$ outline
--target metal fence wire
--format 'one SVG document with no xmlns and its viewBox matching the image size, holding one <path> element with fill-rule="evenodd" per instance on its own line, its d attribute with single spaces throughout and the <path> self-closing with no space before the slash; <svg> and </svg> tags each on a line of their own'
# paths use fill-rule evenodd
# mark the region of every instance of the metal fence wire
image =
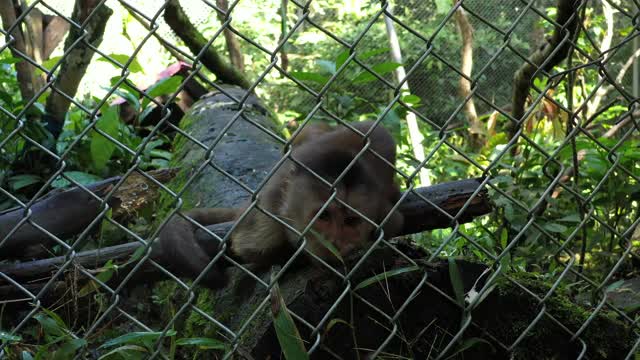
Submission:
<svg viewBox="0 0 640 360">
<path fill-rule="evenodd" d="M 611 329 L 595 327 L 602 315 L 615 316 L 632 340 L 624 356 L 634 359 L 640 340 L 635 314 L 612 298 L 620 274 L 637 262 L 638 188 L 638 166 L 634 140 L 639 136 L 637 82 L 632 76 L 640 28 L 640 3 L 568 1 L 578 9 L 571 15 L 578 18 L 606 4 L 623 29 L 613 41 L 602 41 L 603 49 L 589 36 L 588 23 L 580 22 L 577 32 L 587 33 L 586 40 L 556 21 L 555 1 L 494 1 L 493 7 L 482 1 L 437 2 L 404 0 L 367 3 L 357 21 L 341 15 L 328 1 L 285 1 L 290 20 L 280 39 L 271 33 L 272 44 L 262 43 L 269 37 L 248 29 L 242 10 L 254 1 L 229 1 L 227 11 L 210 1 L 181 1 L 184 9 L 206 27 L 208 47 L 223 41 L 225 28 L 264 60 L 266 66 L 250 76 L 250 88 L 259 95 L 271 92 L 284 80 L 308 111 L 298 117 L 300 123 L 327 114 L 342 122 L 328 97 L 341 84 L 346 67 L 355 67 L 376 78 L 366 85 L 346 84 L 354 92 L 380 101 L 375 120 L 387 124 L 390 110 L 397 105 L 415 117 L 420 127 L 436 135 L 423 141 L 424 159 L 410 159 L 414 166 L 396 169 L 406 185 L 405 194 L 413 191 L 422 167 L 429 170 L 440 156 L 466 163 L 462 177 L 481 176 L 481 188 L 488 188 L 497 211 L 516 213 L 522 224 L 501 232 L 485 229 L 487 233 L 498 233 L 499 251 L 470 228 L 481 229 L 487 224 L 481 217 L 468 226 L 458 221 L 480 189 L 451 218 L 451 230 L 438 237 L 425 260 L 436 261 L 443 255 L 460 255 L 451 249 L 464 244 L 466 256 L 483 262 L 489 270 L 486 284 L 463 304 L 434 285 L 426 273 L 402 301 L 387 309 L 379 308 L 355 289 L 352 276 L 372 252 L 368 251 L 350 272 L 332 272 L 344 286 L 319 321 L 310 321 L 288 309 L 297 326 L 310 336 L 304 344 L 309 354 L 328 351 L 324 339 L 326 329 L 340 303 L 347 300 L 384 320 L 388 335 L 373 349 L 362 349 L 371 358 L 392 358 L 387 345 L 403 336 L 400 318 L 420 293 L 433 290 L 439 295 L 432 302 L 445 302 L 460 307 L 461 325 L 438 338 L 427 358 L 444 359 L 460 350 L 464 339 L 479 326 L 477 309 L 499 279 L 520 289 L 534 315 L 523 319 L 505 343 L 498 329 L 484 328 L 480 335 L 504 353 L 517 356 L 516 348 L 529 338 L 539 336 L 542 322 L 550 322 L 577 350 L 575 359 L 606 358 L 598 344 Z M 1 230 L 0 250 L 21 227 L 32 226 L 34 235 L 52 240 L 56 250 L 35 262 L 50 271 L 44 279 L 25 280 L 14 272 L 16 262 L 0 258 L 0 288 L 2 309 L 17 309 L 0 317 L 0 355 L 28 359 L 23 351 L 51 350 L 43 359 L 53 355 L 53 339 L 66 338 L 70 358 L 100 358 L 115 347 L 97 347 L 127 332 L 140 335 L 141 358 L 175 358 L 174 344 L 166 341 L 186 318 L 197 317 L 199 326 L 225 346 L 220 358 L 245 357 L 238 345 L 270 305 L 273 286 L 289 268 L 290 260 L 270 282 L 255 274 L 250 285 L 263 288 L 263 299 L 239 326 L 231 326 L 218 308 L 202 308 L 198 283 L 182 279 L 151 258 L 151 245 L 172 217 L 181 216 L 184 195 L 203 172 L 215 170 L 234 183 L 252 191 L 246 197 L 256 199 L 256 188 L 212 162 L 220 137 L 207 145 L 169 120 L 173 110 L 168 106 L 193 77 L 217 92 L 228 93 L 205 72 L 201 60 L 206 51 L 186 50 L 162 18 L 171 1 L 96 1 L 84 23 L 71 19 L 71 2 L 35 1 L 24 3 L 11 24 L 4 14 L 0 55 L 31 65 L 44 80 L 17 108 L 0 101 L 0 157 L 0 201 L 20 210 L 20 220 L 10 229 Z M 90 186 L 67 174 L 69 157 L 92 133 L 99 133 L 109 144 L 132 159 L 117 182 L 99 196 L 89 190 Z M 100 210 L 93 221 L 72 234 L 58 236 L 32 218 L 41 199 L 62 178 L 81 190 L 87 201 L 98 201 Z M 186 176 L 183 189 L 171 189 L 142 168 L 144 153 L 166 126 L 203 151 L 196 170 Z M 110 202 L 129 177 L 139 174 L 158 188 L 162 198 L 173 200 L 172 206 L 150 231 L 143 232 L 112 219 Z M 193 70 L 163 103 L 130 81 L 136 56 L 145 56 L 150 43 L 156 41 L 193 66 Z M 105 108 L 126 86 L 142 93 L 142 100 L 157 105 L 163 114 L 139 144 L 128 144 L 98 125 Z M 281 50 L 303 40 L 305 32 L 321 38 L 349 55 L 320 88 L 311 86 L 282 64 Z M 84 49 L 121 70 L 118 81 L 98 84 L 107 91 L 90 106 L 59 85 L 60 64 L 75 49 Z M 89 28 L 92 16 L 103 16 L 106 7 L 120 10 L 148 25 L 147 33 L 127 58 L 116 57 L 93 45 Z M 28 18 L 37 10 L 63 19 L 78 36 L 55 61 L 46 63 L 16 45 Z M 141 248 L 114 287 L 100 270 L 112 265 L 99 263 L 95 269 L 80 264 L 79 256 L 102 223 Z M 38 117 L 42 95 L 65 97 L 88 120 L 61 152 L 44 141 L 29 123 Z M 513 137 L 483 157 L 468 153 L 455 136 L 467 130 L 465 108 L 473 100 L 478 112 L 504 117 Z M 6 159 L 18 142 L 31 153 L 41 153 L 52 168 L 37 190 L 25 198 L 7 185 L 12 163 Z M 398 80 L 358 56 L 382 42 L 386 18 L 404 40 L 401 47 L 406 77 Z M 475 67 L 470 75 L 465 74 L 458 55 L 462 39 L 455 37 L 455 15 L 463 8 L 477 34 L 483 30 L 482 44 L 475 44 Z M 154 291 L 138 292 L 133 285 L 148 267 L 161 272 L 183 297 L 180 304 L 171 305 Z M 539 63 L 530 56 L 541 44 L 528 44 L 534 26 L 557 29 L 559 36 L 552 54 L 567 53 L 560 66 L 548 67 L 554 55 Z M 562 114 L 562 135 L 551 150 L 531 127 L 532 119 L 547 107 Z M 514 74 L 528 64 L 530 93 L 522 116 L 516 118 L 503 104 L 511 104 Z M 553 312 L 561 288 L 586 304 L 577 325 Z M 517 156 L 538 160 L 519 163 L 547 184 L 541 190 L 531 190 L 532 179 L 526 176 L 512 177 L 509 184 L 503 182 L 509 169 L 505 159 Z M 227 94 L 238 106 L 224 133 L 236 122 L 249 122 L 286 146 L 287 139 L 247 117 L 248 98 Z M 558 195 L 568 202 L 565 223 L 545 223 L 545 210 Z M 616 191 L 628 190 L 615 215 L 599 210 L 597 202 Z M 550 285 L 542 291 L 508 270 L 542 272 Z M 593 134 L 603 126 L 595 120 L 614 106 L 619 110 L 608 137 Z M 515 263 L 516 254 L 535 254 L 541 246 L 547 249 L 540 268 Z M 594 229 L 613 246 L 600 249 L 587 239 L 587 229 Z M 420 106 L 407 105 L 402 88 L 407 84 L 423 100 Z M 586 270 L 589 258 L 606 257 L 598 272 Z M 595 80 L 589 85 L 579 82 L 577 71 L 588 71 Z M 468 95 L 459 96 L 457 84 L 463 77 L 470 86 Z M 581 160 L 602 168 L 599 177 L 584 169 Z M 223 251 L 210 262 L 209 269 L 231 258 Z M 32 329 L 39 323 L 46 332 L 55 327 L 62 332 L 41 336 Z M 93 305 L 80 307 L 90 282 Z M 374 245 L 395 248 L 394 242 L 377 238 Z M 251 274 L 255 270 L 234 262 L 233 266 Z M 337 32 L 341 27 L 354 29 L 347 37 Z M 420 25 L 429 21 L 434 25 L 427 34 Z M 270 9 L 276 15 L 282 5 L 277 0 Z M 514 147 L 525 148 L 528 154 L 514 154 Z M 0 1 L 2 13 L 12 1 Z M 511 19 L 505 27 L 497 19 L 501 17 Z M 5 69 L 13 68 L 14 62 L 4 62 Z M 592 110 L 594 99 L 604 99 Z M 577 93 L 586 101 L 576 101 Z M 285 105 L 275 111 L 285 113 Z"/>
</svg>

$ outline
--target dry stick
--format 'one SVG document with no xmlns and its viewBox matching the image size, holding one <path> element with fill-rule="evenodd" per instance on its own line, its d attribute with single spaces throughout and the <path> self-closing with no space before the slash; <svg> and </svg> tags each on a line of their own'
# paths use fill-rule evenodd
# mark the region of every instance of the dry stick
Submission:
<svg viewBox="0 0 640 360">
<path fill-rule="evenodd" d="M 200 60 L 204 66 L 217 76 L 219 81 L 228 84 L 237 85 L 247 90 L 253 84 L 245 77 L 243 73 L 226 62 L 218 52 L 212 46 L 208 46 L 205 51 L 201 50 L 209 43 L 202 34 L 198 32 L 194 25 L 190 22 L 189 18 L 180 5 L 178 0 L 168 0 L 164 13 L 164 20 L 185 44 L 195 55 L 201 53 Z"/>
<path fill-rule="evenodd" d="M 179 52 L 171 43 L 166 40 L 155 31 L 151 34 L 173 57 L 180 61 L 187 63 L 192 66 L 192 63 L 188 57 Z M 151 29 L 150 25 L 139 15 L 128 6 L 124 4 L 122 4 L 131 16 L 141 24 L 146 30 L 150 31 Z M 209 80 L 204 77 L 201 72 L 197 72 L 195 76 L 205 83 L 207 83 Z"/>
</svg>

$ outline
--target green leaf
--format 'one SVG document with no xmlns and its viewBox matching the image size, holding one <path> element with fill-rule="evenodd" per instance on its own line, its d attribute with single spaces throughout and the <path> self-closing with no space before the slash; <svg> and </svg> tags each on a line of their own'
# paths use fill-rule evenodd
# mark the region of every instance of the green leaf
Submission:
<svg viewBox="0 0 640 360">
<path fill-rule="evenodd" d="M 547 223 L 543 225 L 543 229 L 547 230 L 548 232 L 557 233 L 562 233 L 567 230 L 567 227 L 563 225 L 555 223 Z"/>
<path fill-rule="evenodd" d="M 210 338 L 206 338 L 202 337 L 203 338 L 182 338 L 177 340 L 176 343 L 177 346 L 196 346 L 201 349 L 213 349 L 224 350 L 228 346 L 224 342 L 217 339 Z"/>
<path fill-rule="evenodd" d="M 126 54 L 108 54 L 107 56 L 123 65 L 127 63 L 131 57 L 130 55 Z M 143 69 L 139 62 L 134 58 L 130 64 L 129 63 L 128 70 L 132 73 L 141 72 Z M 97 61 L 103 61 L 113 65 L 116 69 L 122 69 L 115 64 L 110 60 L 104 57 L 100 57 Z"/>
<path fill-rule="evenodd" d="M 134 109 L 137 113 L 140 109 L 141 104 L 139 100 L 136 96 L 137 92 L 135 94 L 131 92 L 125 90 L 123 91 L 119 90 L 115 90 L 114 93 L 115 94 L 126 100 Z"/>
<path fill-rule="evenodd" d="M 612 283 L 606 287 L 605 292 L 612 292 L 616 290 L 621 287 L 624 283 L 624 280 L 619 280 L 613 283 Z"/>
<path fill-rule="evenodd" d="M 83 185 L 88 185 L 102 180 L 102 178 L 98 176 L 89 173 L 78 171 L 68 171 L 63 173 L 66 177 L 75 181 Z M 51 186 L 55 188 L 64 188 L 70 186 L 72 182 L 61 176 L 59 176 L 52 182 Z"/>
<path fill-rule="evenodd" d="M 126 81 L 122 81 L 122 83 L 120 83 L 122 76 L 118 76 L 110 78 L 110 84 L 113 88 L 116 84 L 120 84 L 117 86 L 124 91 L 126 91 L 130 93 L 135 97 L 139 99 L 141 95 L 139 91 L 128 85 Z M 130 79 L 129 82 L 131 82 Z"/>
<path fill-rule="evenodd" d="M 315 61 L 318 66 L 322 71 L 333 75 L 334 74 L 336 73 L 336 64 L 332 61 L 319 59 Z"/>
<path fill-rule="evenodd" d="M 24 60 L 23 59 L 10 56 L 6 56 L 8 57 L 4 57 L 0 58 L 0 63 L 5 64 L 15 64 L 20 62 Z"/>
<path fill-rule="evenodd" d="M 501 248 L 504 249 L 508 246 L 508 232 L 506 228 L 503 228 L 501 232 L 500 237 Z"/>
<path fill-rule="evenodd" d="M 175 93 L 182 83 L 183 77 L 178 75 L 163 79 L 159 81 L 146 90 L 147 96 L 144 97 L 142 101 L 142 108 L 146 109 L 147 105 L 151 102 L 150 98 L 155 98 L 160 96 L 167 95 Z"/>
<path fill-rule="evenodd" d="M 42 180 L 39 176 L 31 174 L 22 174 L 13 176 L 8 179 L 9 185 L 12 190 L 16 191 L 34 184 L 42 182 Z"/>
<path fill-rule="evenodd" d="M 315 82 L 321 85 L 322 85 L 326 84 L 330 77 L 318 73 L 312 72 L 303 72 L 294 71 L 290 72 L 291 76 L 300 81 L 308 81 Z"/>
<path fill-rule="evenodd" d="M 23 350 L 21 354 L 21 359 L 24 360 L 32 360 L 34 359 L 32 355 L 28 352 L 29 351 Z"/>
<path fill-rule="evenodd" d="M 153 157 L 159 158 L 163 158 L 167 160 L 171 160 L 172 158 L 172 153 L 168 151 L 164 150 L 151 150 L 150 152 L 150 156 Z"/>
<path fill-rule="evenodd" d="M 139 122 L 140 122 L 144 121 L 149 114 L 156 108 L 156 107 L 154 103 L 153 106 L 146 106 L 142 112 L 139 116 Z"/>
<path fill-rule="evenodd" d="M 370 82 L 376 80 L 377 78 L 373 75 L 367 71 L 363 71 L 358 74 L 352 81 L 353 84 L 362 84 Z"/>
<path fill-rule="evenodd" d="M 450 0 L 437 0 L 435 1 L 436 9 L 436 14 L 441 15 L 447 14 L 451 8 L 452 4 Z"/>
<path fill-rule="evenodd" d="M 53 68 L 62 58 L 61 56 L 58 56 L 50 58 L 49 59 L 42 62 L 42 66 L 48 70 L 52 70 Z"/>
<path fill-rule="evenodd" d="M 344 262 L 342 256 L 341 256 L 339 251 L 331 242 L 326 240 L 324 236 L 320 233 L 311 229 L 309 231 L 320 243 L 322 245 L 330 251 L 340 262 L 344 264 Z"/>
<path fill-rule="evenodd" d="M 573 148 L 570 143 L 569 143 L 558 152 L 557 156 L 559 160 L 563 161 L 567 161 L 572 159 L 573 155 Z M 579 138 L 575 140 L 576 151 L 588 149 L 594 149 L 595 144 L 592 140 L 583 138 Z"/>
<path fill-rule="evenodd" d="M 155 158 L 151 160 L 152 161 L 148 164 L 153 168 L 157 169 L 168 168 L 169 166 L 169 161 L 165 159 Z"/>
<path fill-rule="evenodd" d="M 385 62 L 374 65 L 372 68 L 375 72 L 382 75 L 393 71 L 402 65 L 401 63 L 393 62 Z"/>
<path fill-rule="evenodd" d="M 97 132 L 93 132 L 91 137 L 90 150 L 92 159 L 95 167 L 98 171 L 102 171 L 111 157 L 116 147 L 114 143 Z M 117 138 L 119 123 L 119 117 L 116 107 L 107 107 L 98 121 L 96 125 L 98 129 L 111 136 Z"/>
<path fill-rule="evenodd" d="M 419 96 L 411 94 L 401 97 L 402 101 L 412 106 L 416 106 L 420 104 L 421 103 L 421 99 Z"/>
<path fill-rule="evenodd" d="M 555 220 L 561 222 L 566 222 L 577 223 L 581 221 L 580 216 L 579 214 L 575 213 L 568 215 L 558 219 Z"/>
<path fill-rule="evenodd" d="M 452 256 L 448 258 L 449 267 L 449 271 L 450 279 L 454 293 L 454 294 L 459 305 L 463 307 L 465 306 L 465 300 L 464 287 L 461 275 L 459 269 L 455 260 Z"/>
<path fill-rule="evenodd" d="M 405 273 L 412 272 L 420 269 L 420 266 L 409 266 L 407 267 L 399 268 L 391 270 L 378 274 L 363 281 L 356 286 L 353 290 L 358 290 L 366 287 L 372 284 L 380 282 L 388 278 Z"/>
<path fill-rule="evenodd" d="M 346 61 L 349 58 L 350 54 L 350 50 L 348 49 L 337 55 L 335 62 L 336 66 L 335 64 L 336 69 L 339 69 Z"/>
<path fill-rule="evenodd" d="M 108 282 L 111 279 L 115 272 L 115 267 L 108 265 L 113 261 L 109 260 L 109 261 L 103 270 L 96 275 L 96 279 L 104 283 Z M 91 279 L 87 284 L 80 289 L 78 293 L 78 297 L 83 297 L 99 290 L 101 286 L 99 283 Z"/>
<path fill-rule="evenodd" d="M 18 342 L 22 341 L 22 338 L 20 336 L 14 335 L 11 334 L 4 331 L 0 331 L 0 340 L 4 342 Z"/>
<path fill-rule="evenodd" d="M 353 327 L 351 324 L 344 320 L 337 318 L 333 318 L 335 319 L 331 319 L 327 324 L 324 332 L 325 336 L 326 336 L 335 325 L 339 324 L 343 324 L 350 328 L 354 328 Z"/>
<path fill-rule="evenodd" d="M 68 341 L 63 342 L 59 349 L 55 351 L 52 357 L 53 360 L 62 360 L 73 359 L 76 354 L 77 350 L 87 345 L 86 339 L 73 339 Z"/>
<path fill-rule="evenodd" d="M 133 360 L 144 359 L 138 354 L 132 354 L 131 352 L 133 351 L 137 353 L 146 353 L 150 352 L 145 348 L 137 345 L 125 345 L 112 350 L 105 354 L 99 357 L 98 360 L 108 359 L 113 355 L 117 354 L 126 360 Z"/>
<path fill-rule="evenodd" d="M 445 359 L 450 359 L 454 358 L 459 354 L 472 347 L 478 344 L 486 344 L 490 346 L 492 350 L 492 352 L 495 352 L 495 349 L 491 343 L 486 340 L 485 340 L 481 338 L 475 337 L 473 338 L 465 339 L 463 343 L 458 347 L 457 348 L 455 352 Z"/>
<path fill-rule="evenodd" d="M 61 337 L 66 335 L 66 332 L 64 328 L 59 326 L 59 324 L 52 318 L 48 316 L 43 313 L 39 313 L 34 316 L 35 320 L 39 322 L 44 332 L 46 337 L 52 338 Z"/>
<path fill-rule="evenodd" d="M 99 348 L 105 348 L 125 344 L 143 344 L 148 341 L 155 341 L 160 338 L 163 332 L 133 332 L 118 337 L 110 340 L 101 345 Z M 176 335 L 176 330 L 170 330 L 166 333 L 165 337 L 172 337 Z"/>
<path fill-rule="evenodd" d="M 50 310 L 46 309 L 42 309 L 42 311 L 52 319 L 54 320 L 58 327 L 66 331 L 68 327 L 62 318 L 56 313 Z"/>
<path fill-rule="evenodd" d="M 271 313 L 275 330 L 280 346 L 285 358 L 289 360 L 299 360 L 310 359 L 298 330 L 292 318 L 287 309 L 284 301 L 280 292 L 279 287 L 276 282 L 273 287 L 270 294 L 271 304 Z"/>
<path fill-rule="evenodd" d="M 357 58 L 361 60 L 365 60 L 371 57 L 381 54 L 387 53 L 391 50 L 388 48 L 383 48 L 379 49 L 376 49 L 364 52 L 357 54 Z"/>
<path fill-rule="evenodd" d="M 374 65 L 370 68 L 379 75 L 383 75 L 392 71 L 402 65 L 402 64 L 394 62 L 385 62 Z M 370 82 L 377 79 L 375 76 L 367 71 L 363 71 L 354 78 L 352 82 L 355 84 L 362 84 Z"/>
<path fill-rule="evenodd" d="M 125 265 L 135 262 L 141 258 L 145 253 L 145 247 L 143 246 L 141 246 L 137 248 L 131 256 L 130 258 Z"/>
</svg>

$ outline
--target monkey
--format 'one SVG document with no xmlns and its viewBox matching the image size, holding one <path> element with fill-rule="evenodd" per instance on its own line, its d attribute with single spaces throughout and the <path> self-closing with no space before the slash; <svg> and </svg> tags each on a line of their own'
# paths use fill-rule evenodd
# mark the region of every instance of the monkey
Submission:
<svg viewBox="0 0 640 360">
<path fill-rule="evenodd" d="M 186 214 L 204 226 L 227 221 L 239 221 L 230 237 L 229 256 L 243 264 L 269 265 L 283 260 L 302 243 L 300 234 L 313 221 L 309 231 L 304 234 L 306 250 L 326 262 L 335 263 L 338 259 L 326 243 L 330 243 L 342 257 L 363 246 L 373 238 L 375 229 L 390 212 L 400 198 L 400 190 L 394 180 L 395 172 L 394 167 L 396 154 L 395 143 L 387 130 L 371 121 L 349 124 L 355 131 L 345 126 L 334 128 L 321 124 L 308 125 L 291 141 L 292 149 L 289 156 L 267 181 L 258 195 L 255 207 L 250 203 L 239 209 L 221 208 L 205 208 L 192 210 Z M 198 275 L 211 259 L 188 233 L 194 231 L 195 226 L 186 220 L 174 218 L 159 235 L 158 243 L 163 253 L 167 254 L 167 261 L 178 262 L 185 272 Z M 401 231 L 403 224 L 403 215 L 395 209 L 382 227 L 386 237 L 392 237 Z M 366 143 L 363 135 L 369 133 L 368 150 L 362 151 Z M 224 281 L 219 274 L 209 277 L 213 281 Z M 334 189 L 329 186 L 338 180 Z"/>
<path fill-rule="evenodd" d="M 302 127 L 301 131 L 293 138 L 290 142 L 292 146 L 299 145 L 307 142 L 314 137 L 324 134 L 332 130 L 331 126 L 324 122 L 319 123 L 315 122 Z"/>
</svg>

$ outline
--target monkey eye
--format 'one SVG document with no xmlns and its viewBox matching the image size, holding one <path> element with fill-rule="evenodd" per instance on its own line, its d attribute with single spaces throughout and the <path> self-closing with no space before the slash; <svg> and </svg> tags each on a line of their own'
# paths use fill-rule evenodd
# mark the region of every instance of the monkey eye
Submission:
<svg viewBox="0 0 640 360">
<path fill-rule="evenodd" d="M 324 221 L 328 221 L 330 219 L 330 215 L 329 211 L 325 210 L 319 215 L 318 219 Z"/>
<path fill-rule="evenodd" d="M 346 217 L 344 221 L 344 224 L 348 226 L 356 226 L 360 224 L 362 220 L 360 217 L 356 216 L 349 216 L 351 217 Z"/>
</svg>

